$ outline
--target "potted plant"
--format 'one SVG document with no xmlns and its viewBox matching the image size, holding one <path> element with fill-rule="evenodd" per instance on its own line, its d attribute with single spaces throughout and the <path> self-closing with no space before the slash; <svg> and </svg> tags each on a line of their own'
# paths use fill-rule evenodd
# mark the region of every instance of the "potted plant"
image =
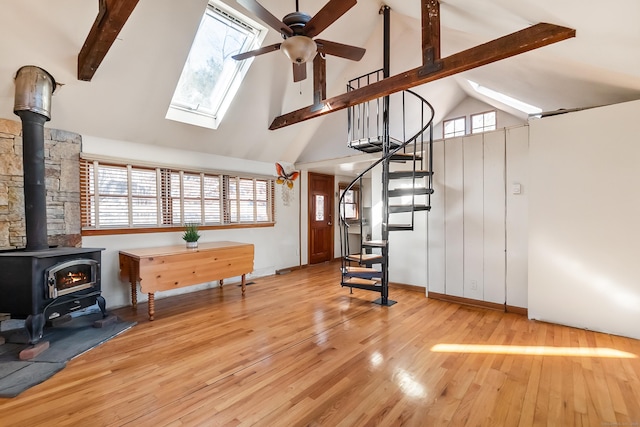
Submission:
<svg viewBox="0 0 640 427">
<path fill-rule="evenodd" d="M 201 235 L 198 232 L 198 225 L 194 223 L 186 223 L 185 226 L 185 230 L 182 237 L 184 241 L 185 240 L 187 248 L 197 248 L 198 244 L 197 242 Z"/>
</svg>

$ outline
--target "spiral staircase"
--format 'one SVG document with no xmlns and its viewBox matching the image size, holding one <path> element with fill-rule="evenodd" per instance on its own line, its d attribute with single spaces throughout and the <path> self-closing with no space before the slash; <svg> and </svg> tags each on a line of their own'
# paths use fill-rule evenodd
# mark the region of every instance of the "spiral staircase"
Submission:
<svg viewBox="0 0 640 427">
<path fill-rule="evenodd" d="M 374 303 L 389 306 L 396 302 L 389 299 L 389 232 L 413 231 L 417 212 L 430 211 L 431 195 L 433 191 L 432 155 L 433 151 L 433 107 L 421 96 L 410 90 L 409 90 L 350 107 L 348 111 L 349 147 L 365 153 L 380 153 L 380 158 L 375 161 L 343 189 L 339 202 L 341 263 L 341 286 L 367 290 L 381 293 Z M 352 197 L 354 193 L 349 191 L 354 188 L 362 188 L 362 179 L 375 168 L 381 168 L 382 186 L 380 236 L 379 240 L 364 240 L 360 234 L 349 233 L 350 227 L 364 228 L 366 219 L 363 213 L 362 192 L 358 192 L 358 212 L 355 219 L 346 219 L 346 197 Z M 354 90 L 379 79 L 384 75 L 381 69 L 349 81 L 347 90 Z M 359 235 L 359 250 L 352 253 L 353 244 L 348 239 Z M 390 130 L 391 116 L 394 123 L 400 123 L 399 129 Z"/>
</svg>

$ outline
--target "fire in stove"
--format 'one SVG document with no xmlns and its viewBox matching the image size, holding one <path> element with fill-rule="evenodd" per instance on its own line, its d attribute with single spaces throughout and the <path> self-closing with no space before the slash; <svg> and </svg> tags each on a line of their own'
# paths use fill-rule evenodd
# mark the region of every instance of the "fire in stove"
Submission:
<svg viewBox="0 0 640 427">
<path fill-rule="evenodd" d="M 81 290 L 91 288 L 96 285 L 99 265 L 95 260 L 89 259 L 76 259 L 57 264 L 46 271 L 46 282 L 48 289 L 49 298 L 55 298 Z"/>
<path fill-rule="evenodd" d="M 65 288 L 71 286 L 73 286 L 75 283 L 80 281 L 85 282 L 87 278 L 87 276 L 83 273 L 79 272 L 73 273 L 74 272 L 69 272 L 65 277 L 60 280 L 61 285 Z"/>
</svg>

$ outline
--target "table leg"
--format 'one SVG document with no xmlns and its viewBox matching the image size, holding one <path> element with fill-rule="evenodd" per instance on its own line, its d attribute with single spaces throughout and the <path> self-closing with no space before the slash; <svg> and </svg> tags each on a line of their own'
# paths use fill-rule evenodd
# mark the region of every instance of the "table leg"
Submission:
<svg viewBox="0 0 640 427">
<path fill-rule="evenodd" d="M 244 273 L 242 276 L 241 287 L 243 297 L 245 295 L 246 283 L 246 276 Z"/>
<path fill-rule="evenodd" d="M 221 289 L 224 283 L 224 280 L 222 279 L 220 279 L 219 282 L 219 286 Z"/>
<path fill-rule="evenodd" d="M 129 275 L 131 290 L 131 296 L 132 306 L 134 309 L 137 308 L 137 283 L 139 275 L 138 264 L 131 259 L 129 261 Z"/>
<path fill-rule="evenodd" d="M 131 281 L 131 294 L 132 306 L 133 308 L 137 308 L 137 289 L 135 281 Z"/>
<path fill-rule="evenodd" d="M 149 293 L 148 296 L 148 308 L 149 320 L 152 321 L 154 320 L 155 308 L 155 297 L 154 293 Z"/>
</svg>

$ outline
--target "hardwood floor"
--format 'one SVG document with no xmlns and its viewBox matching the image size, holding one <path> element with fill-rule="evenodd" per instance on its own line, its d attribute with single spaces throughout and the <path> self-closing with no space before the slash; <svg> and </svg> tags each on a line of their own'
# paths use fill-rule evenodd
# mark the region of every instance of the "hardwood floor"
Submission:
<svg viewBox="0 0 640 427">
<path fill-rule="evenodd" d="M 363 426 L 368 425 L 445 426 L 640 426 L 640 341 L 528 320 L 522 316 L 426 299 L 422 294 L 402 289 L 391 289 L 391 298 L 399 302 L 390 308 L 371 304 L 378 294 L 339 287 L 338 265 L 332 263 L 295 271 L 289 274 L 256 279 L 242 299 L 239 287 L 233 285 L 155 301 L 158 315 L 153 322 L 147 321 L 146 304 L 114 311 L 121 317 L 139 322 L 136 327 L 71 361 L 66 368 L 49 380 L 12 399 L 0 399 L 0 426 L 193 426 L 244 425 L 275 426 Z M 554 349 L 565 353 L 582 351 L 578 354 L 548 355 Z M 603 358 L 604 348 L 618 351 Z"/>
</svg>

